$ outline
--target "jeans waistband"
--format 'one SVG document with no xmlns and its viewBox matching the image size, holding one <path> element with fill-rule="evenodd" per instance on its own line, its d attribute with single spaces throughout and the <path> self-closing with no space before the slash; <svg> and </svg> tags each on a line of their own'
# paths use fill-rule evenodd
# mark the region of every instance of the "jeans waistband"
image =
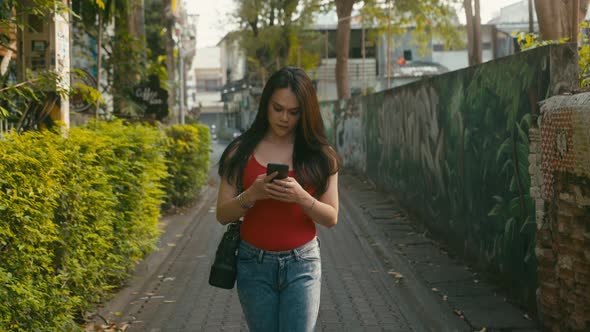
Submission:
<svg viewBox="0 0 590 332">
<path fill-rule="evenodd" d="M 239 250 L 243 250 L 252 254 L 256 254 L 260 257 L 265 256 L 280 258 L 292 256 L 298 257 L 302 254 L 314 249 L 319 246 L 319 238 L 315 237 L 315 238 L 303 245 L 294 249 L 285 251 L 270 251 L 261 249 L 254 246 L 250 244 L 243 240 L 240 241 Z"/>
</svg>

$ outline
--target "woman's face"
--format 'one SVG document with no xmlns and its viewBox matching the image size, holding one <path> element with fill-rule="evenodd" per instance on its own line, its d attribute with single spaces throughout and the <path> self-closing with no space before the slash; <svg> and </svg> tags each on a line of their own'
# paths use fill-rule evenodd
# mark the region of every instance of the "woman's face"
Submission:
<svg viewBox="0 0 590 332">
<path fill-rule="evenodd" d="M 297 98 L 290 88 L 279 88 L 274 91 L 269 101 L 268 108 L 268 117 L 270 129 L 274 135 L 281 137 L 293 135 L 296 127 L 301 116 L 301 110 Z"/>
</svg>

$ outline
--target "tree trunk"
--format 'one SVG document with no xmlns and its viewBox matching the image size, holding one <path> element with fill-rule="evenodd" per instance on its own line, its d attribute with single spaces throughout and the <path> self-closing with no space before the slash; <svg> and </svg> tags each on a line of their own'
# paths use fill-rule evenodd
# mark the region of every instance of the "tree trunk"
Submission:
<svg viewBox="0 0 590 332">
<path fill-rule="evenodd" d="M 585 18 L 590 0 L 563 0 L 559 1 L 551 0 L 535 0 L 535 8 L 538 18 L 540 34 L 542 40 L 558 40 L 562 38 L 567 38 L 576 39 L 579 25 Z M 575 6 L 578 6 L 577 11 Z"/>
<path fill-rule="evenodd" d="M 534 24 L 533 5 L 533 0 L 528 0 L 529 21 L 529 33 L 534 33 Z"/>
<path fill-rule="evenodd" d="M 479 0 L 463 0 L 466 18 L 466 26 L 468 43 L 468 60 L 470 66 L 478 64 L 482 62 L 481 30 L 480 9 Z"/>
<path fill-rule="evenodd" d="M 171 117 L 170 117 L 172 125 L 173 124 L 177 123 L 178 119 L 175 108 L 176 96 L 176 90 L 174 86 L 174 82 L 176 82 L 176 63 L 174 55 L 174 43 L 173 34 L 174 24 L 172 19 L 166 19 L 166 39 L 165 37 L 166 44 L 165 46 L 166 50 L 166 66 L 168 77 L 168 105 L 170 112 Z"/>
<path fill-rule="evenodd" d="M 336 6 L 338 18 L 336 56 L 336 66 L 335 70 L 337 90 L 338 99 L 350 99 L 351 96 L 350 85 L 348 74 L 348 62 L 350 43 L 351 18 L 350 17 L 354 0 L 336 0 Z"/>
<path fill-rule="evenodd" d="M 482 44 L 481 27 L 480 4 L 480 0 L 473 0 L 474 2 L 474 42 L 473 49 L 474 47 L 474 64 L 478 64 L 482 63 Z"/>
</svg>

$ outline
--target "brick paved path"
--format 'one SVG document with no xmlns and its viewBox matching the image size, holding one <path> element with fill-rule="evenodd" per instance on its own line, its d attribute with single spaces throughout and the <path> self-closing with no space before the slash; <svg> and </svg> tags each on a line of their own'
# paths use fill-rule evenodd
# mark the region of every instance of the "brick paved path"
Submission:
<svg viewBox="0 0 590 332">
<path fill-rule="evenodd" d="M 235 289 L 228 291 L 210 287 L 207 282 L 208 272 L 217 243 L 223 229 L 214 220 L 214 198 L 209 197 L 206 204 L 202 204 L 200 212 L 174 218 L 169 223 L 188 223 L 184 232 L 164 235 L 159 247 L 169 251 L 168 256 L 160 265 L 149 268 L 140 266 L 136 280 L 118 302 L 105 308 L 104 317 L 119 322 L 130 322 L 129 331 L 247 331 Z M 323 278 L 321 304 L 317 331 L 423 331 L 430 330 L 416 312 L 417 308 L 410 307 L 413 302 L 404 303 L 403 295 L 398 289 L 413 281 L 400 281 L 385 269 L 366 239 L 360 238 L 352 219 L 345 209 L 341 209 L 339 224 L 330 230 L 321 229 L 319 234 L 321 245 Z M 214 191 L 213 186 L 207 194 L 211 195 Z"/>
<path fill-rule="evenodd" d="M 403 218 L 391 218 L 399 213 L 388 199 L 373 191 L 356 178 L 344 175 L 340 181 L 341 201 L 338 225 L 329 230 L 319 227 L 323 272 L 321 303 L 317 331 L 470 331 L 487 326 L 490 332 L 496 320 L 504 331 L 516 326 L 519 331 L 532 331 L 532 323 L 522 319 L 522 313 L 506 303 L 495 301 L 492 308 L 477 303 L 498 298 L 480 284 L 474 294 L 481 297 L 470 297 L 474 289 L 467 280 L 470 275 L 465 267 L 453 262 L 434 246 L 431 241 L 413 231 L 409 221 Z M 129 324 L 127 331 L 247 331 L 235 289 L 229 291 L 210 287 L 207 282 L 210 265 L 223 228 L 215 221 L 214 210 L 217 185 L 214 180 L 202 193 L 199 203 L 185 213 L 162 218 L 167 230 L 160 239 L 159 250 L 140 263 L 130 284 L 100 310 L 99 314 L 110 322 Z M 466 303 L 473 303 L 469 317 L 460 319 L 453 312 L 453 305 L 460 306 Z M 431 290 L 435 285 L 453 297 L 448 302 L 442 301 L 440 295 Z M 466 324 L 471 317 L 478 320 L 477 324 Z"/>
</svg>

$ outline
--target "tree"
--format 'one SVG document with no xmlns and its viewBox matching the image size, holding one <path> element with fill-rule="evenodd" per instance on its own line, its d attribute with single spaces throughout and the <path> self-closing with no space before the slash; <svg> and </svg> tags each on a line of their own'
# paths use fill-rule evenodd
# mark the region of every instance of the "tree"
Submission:
<svg viewBox="0 0 590 332">
<path fill-rule="evenodd" d="M 466 22 L 468 54 L 468 62 L 470 66 L 481 63 L 482 61 L 482 51 L 481 30 L 480 7 L 479 0 L 463 0 L 466 17 Z"/>
<path fill-rule="evenodd" d="M 432 35 L 440 36 L 447 46 L 456 46 L 459 40 L 457 26 L 457 17 L 452 6 L 457 0 L 364 0 L 335 0 L 339 17 L 338 30 L 338 38 L 337 53 L 337 63 L 337 82 L 338 99 L 350 98 L 350 90 L 347 75 L 347 63 L 343 65 L 348 60 L 349 44 L 350 26 L 350 17 L 352 10 L 351 5 L 360 4 L 360 13 L 363 17 L 363 21 L 368 23 L 377 34 L 386 33 L 390 41 L 392 34 L 400 34 L 407 30 L 407 26 L 413 26 L 415 42 L 425 48 Z"/>
<path fill-rule="evenodd" d="M 284 66 L 297 64 L 306 69 L 311 69 L 319 63 L 319 52 L 314 51 L 319 49 L 321 40 L 315 36 L 313 32 L 306 29 L 312 21 L 312 14 L 321 9 L 320 0 L 245 0 L 240 2 L 233 15 L 240 29 L 230 36 L 228 41 L 237 40 L 244 51 L 247 58 L 247 74 L 250 82 L 258 82 L 262 85 L 270 73 Z"/>
<path fill-rule="evenodd" d="M 167 78 L 166 71 L 161 64 L 164 60 L 158 55 L 150 57 L 150 50 L 146 43 L 146 32 L 161 31 L 163 22 L 159 20 L 152 24 L 160 25 L 160 29 L 153 27 L 151 23 L 146 26 L 144 18 L 144 0 L 95 0 L 91 1 L 79 0 L 72 0 L 72 6 L 73 10 L 80 20 L 84 30 L 97 39 L 98 49 L 97 56 L 99 65 L 107 74 L 106 83 L 108 89 L 114 100 L 114 115 L 127 118 L 144 119 L 146 115 L 143 107 L 136 103 L 132 88 L 141 81 L 145 81 L 152 74 L 156 74 L 163 82 Z M 114 26 L 114 35 L 103 36 L 103 32 L 110 26 Z M 154 48 L 158 50 L 163 47 L 160 45 Z M 101 70 L 97 73 L 100 77 Z"/>
<path fill-rule="evenodd" d="M 351 96 L 350 85 L 348 77 L 348 61 L 350 45 L 351 13 L 355 0 L 336 0 L 336 9 L 338 18 L 337 31 L 336 65 L 335 74 L 337 85 L 337 91 L 338 99 L 350 99 Z"/>
<path fill-rule="evenodd" d="M 569 38 L 576 42 L 580 23 L 585 19 L 590 0 L 563 0 L 559 1 L 551 0 L 535 0 L 535 8 L 539 24 L 540 36 L 542 40 L 559 40 L 565 38 Z"/>
</svg>

